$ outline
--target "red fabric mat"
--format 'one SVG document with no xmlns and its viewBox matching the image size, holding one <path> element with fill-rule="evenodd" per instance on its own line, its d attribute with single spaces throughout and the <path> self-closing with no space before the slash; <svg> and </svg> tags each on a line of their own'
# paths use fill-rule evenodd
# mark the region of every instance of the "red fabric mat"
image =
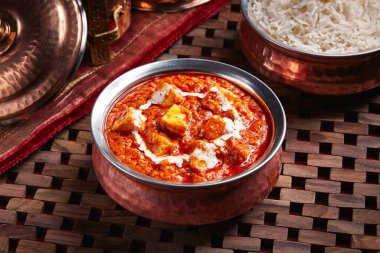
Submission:
<svg viewBox="0 0 380 253">
<path fill-rule="evenodd" d="M 51 102 L 24 120 L 9 126 L 0 126 L 0 175 L 4 172 L 25 158 L 63 128 L 79 118 L 90 112 L 97 96 L 104 87 L 119 75 L 128 70 L 151 61 L 194 26 L 206 20 L 218 12 L 228 1 L 224 0 L 214 0 L 199 7 L 182 12 L 169 14 L 148 13 L 134 12 L 131 29 L 111 47 L 113 59 L 109 64 L 98 67 L 91 67 L 85 58 L 80 67 L 64 91 Z"/>
</svg>

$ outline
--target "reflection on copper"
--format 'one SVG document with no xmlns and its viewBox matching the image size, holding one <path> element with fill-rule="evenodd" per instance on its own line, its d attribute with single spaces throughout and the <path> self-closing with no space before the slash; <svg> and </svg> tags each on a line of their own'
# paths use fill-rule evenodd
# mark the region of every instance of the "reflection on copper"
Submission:
<svg viewBox="0 0 380 253">
<path fill-rule="evenodd" d="M 59 34 L 58 43 L 61 44 L 65 39 L 65 34 L 69 31 L 65 30 L 67 29 L 67 25 L 65 23 L 65 13 L 66 11 L 64 10 L 62 5 L 57 5 L 56 9 L 57 15 L 57 19 L 58 17 L 59 22 L 57 22 L 57 29 L 58 29 L 63 32 Z M 75 28 L 75 30 L 77 29 L 79 28 Z"/>
<path fill-rule="evenodd" d="M 138 3 L 140 4 L 140 8 L 143 9 L 147 9 L 148 10 L 153 9 L 153 7 L 150 3 L 144 2 L 140 2 L 142 3 Z"/>
<path fill-rule="evenodd" d="M 289 62 L 289 70 L 290 70 L 295 73 L 298 73 L 300 69 L 300 64 L 299 64 L 295 62 Z"/>
<path fill-rule="evenodd" d="M 132 5 L 134 9 L 137 9 L 142 11 L 157 12 L 176 12 L 195 7 L 210 1 L 211 0 L 132 0 Z"/>
<path fill-rule="evenodd" d="M 303 77 L 303 73 L 304 72 L 300 71 L 300 64 L 296 62 L 292 61 L 289 61 L 288 64 L 289 71 L 287 72 L 287 76 L 290 80 L 294 80 L 298 78 Z"/>
</svg>

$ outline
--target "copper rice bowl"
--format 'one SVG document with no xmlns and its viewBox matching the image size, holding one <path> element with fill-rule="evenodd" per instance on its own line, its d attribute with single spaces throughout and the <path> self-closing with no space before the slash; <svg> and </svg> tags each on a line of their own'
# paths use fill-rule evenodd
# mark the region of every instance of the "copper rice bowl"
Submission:
<svg viewBox="0 0 380 253">
<path fill-rule="evenodd" d="M 353 54 L 338 55 L 311 53 L 296 49 L 272 38 L 271 36 L 261 29 L 256 20 L 252 20 L 248 14 L 248 10 L 249 0 L 241 0 L 241 8 L 244 17 L 241 24 L 240 34 L 243 52 L 249 62 L 255 69 L 269 81 L 280 83 L 305 92 L 324 95 L 341 95 L 357 93 L 380 86 L 380 47 L 374 49 Z"/>
<path fill-rule="evenodd" d="M 99 181 L 108 195 L 122 206 L 138 215 L 157 221 L 180 224 L 203 224 L 216 222 L 228 219 L 248 211 L 257 203 L 264 199 L 273 188 L 277 181 L 281 170 L 281 145 L 285 135 L 286 123 L 284 111 L 280 102 L 274 93 L 262 82 L 251 74 L 230 65 L 212 61 L 192 59 L 178 59 L 152 63 L 134 69 L 122 75 L 112 82 L 100 95 L 94 105 L 91 118 L 91 128 L 95 143 L 92 154 L 95 171 Z M 112 105 L 128 90 L 147 78 L 164 73 L 185 72 L 206 72 L 216 75 L 231 81 L 253 95 L 261 99 L 266 106 L 271 115 L 274 129 L 271 141 L 267 150 L 259 160 L 250 168 L 238 174 L 220 181 L 195 184 L 160 181 L 141 174 L 129 168 L 118 160 L 109 148 L 104 134 L 105 120 Z"/>
</svg>

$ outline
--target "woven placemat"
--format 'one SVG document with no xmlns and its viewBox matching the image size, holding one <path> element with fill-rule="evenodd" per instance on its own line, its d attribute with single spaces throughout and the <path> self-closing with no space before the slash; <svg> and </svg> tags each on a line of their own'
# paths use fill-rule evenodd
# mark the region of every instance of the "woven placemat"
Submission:
<svg viewBox="0 0 380 253">
<path fill-rule="evenodd" d="M 379 183 L 380 163 L 379 158 L 380 136 L 380 89 L 353 96 L 337 97 L 324 97 L 304 94 L 282 87 L 269 84 L 282 100 L 288 119 L 288 128 L 283 147 L 283 171 L 276 186 L 267 199 L 246 214 L 221 223 L 202 226 L 183 226 L 160 223 L 139 217 L 119 206 L 106 195 L 97 181 L 92 167 L 91 154 L 92 139 L 89 127 L 89 115 L 63 130 L 25 161 L 5 174 L 0 179 L 0 252 L 92 252 L 201 253 L 289 252 L 323 252 L 327 253 L 348 252 L 374 253 L 380 251 L 380 187 Z M 239 23 L 242 18 L 239 2 L 235 0 L 210 20 L 189 32 L 157 59 L 192 57 L 219 60 L 252 71 L 241 53 L 238 35 Z"/>
</svg>

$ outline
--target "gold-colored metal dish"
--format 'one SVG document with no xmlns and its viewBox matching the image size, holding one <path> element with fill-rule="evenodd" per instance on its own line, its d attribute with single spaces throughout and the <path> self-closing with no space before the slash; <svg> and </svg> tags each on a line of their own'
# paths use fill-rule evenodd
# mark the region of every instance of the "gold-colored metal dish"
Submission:
<svg viewBox="0 0 380 253">
<path fill-rule="evenodd" d="M 1 22 L 0 29 L 0 123 L 8 123 L 25 117 L 62 89 L 81 61 L 85 47 L 87 35 L 86 17 L 80 2 L 76 0 L 58 0 L 54 1 L 48 0 L 33 1 L 23 0 L 0 0 L 0 18 Z"/>
<path fill-rule="evenodd" d="M 127 30 L 130 27 L 132 18 L 131 11 L 131 0 L 86 0 L 84 3 L 87 14 L 88 22 L 89 40 L 88 38 L 92 64 L 99 65 L 107 63 L 111 60 L 111 56 L 109 48 L 110 44 L 121 37 Z"/>
</svg>

